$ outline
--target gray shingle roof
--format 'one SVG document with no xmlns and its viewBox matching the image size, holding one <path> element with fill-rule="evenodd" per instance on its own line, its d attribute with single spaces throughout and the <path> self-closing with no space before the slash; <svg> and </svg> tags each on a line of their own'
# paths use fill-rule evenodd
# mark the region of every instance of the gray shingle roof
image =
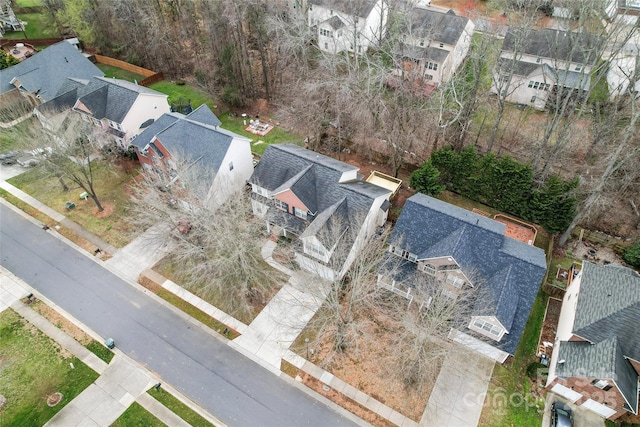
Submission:
<svg viewBox="0 0 640 427">
<path fill-rule="evenodd" d="M 621 341 L 626 351 L 626 355 L 640 361 L 640 335 L 637 328 L 640 323 L 640 275 L 631 269 L 613 265 L 601 266 L 584 261 L 583 266 L 580 290 L 573 332 L 578 335 L 592 342 L 599 342 L 616 335 Z"/>
<path fill-rule="evenodd" d="M 309 0 L 309 3 L 315 5 L 320 6 L 342 12 L 349 15 L 367 18 L 378 0 Z"/>
<path fill-rule="evenodd" d="M 439 63 L 443 63 L 446 59 L 449 56 L 450 52 L 446 50 L 434 47 L 425 47 L 409 46 L 405 46 L 402 52 L 401 51 L 402 56 L 420 60 L 424 59 Z"/>
<path fill-rule="evenodd" d="M 139 94 L 149 94 L 161 96 L 166 98 L 166 95 L 148 88 L 122 80 L 116 79 L 110 79 L 99 77 L 95 77 L 88 84 L 86 90 L 86 94 L 77 99 L 87 107 L 93 116 L 98 119 L 107 119 L 121 124 L 138 98 Z"/>
<path fill-rule="evenodd" d="M 186 116 L 187 119 L 202 123 L 216 127 L 220 126 L 221 122 L 215 114 L 210 110 L 206 104 L 202 104 L 201 106 L 197 108 Z"/>
<path fill-rule="evenodd" d="M 414 8 L 411 13 L 411 32 L 412 36 L 417 38 L 424 37 L 425 40 L 430 40 L 445 43 L 449 45 L 456 45 L 463 33 L 469 19 L 465 17 L 455 15 L 455 13 L 443 13 L 438 11 L 419 8 Z"/>
<path fill-rule="evenodd" d="M 139 149 L 143 149 L 156 139 L 174 156 L 184 156 L 183 160 L 190 162 L 197 162 L 203 171 L 213 173 L 218 171 L 225 156 L 234 139 L 246 140 L 246 138 L 225 130 L 218 129 L 210 125 L 194 121 L 181 114 L 176 113 L 164 114 L 131 142 Z M 211 118 L 211 114 L 201 111 L 198 116 Z M 205 104 L 203 107 L 208 109 Z"/>
<path fill-rule="evenodd" d="M 523 29 L 515 28 L 510 28 L 505 37 L 502 48 L 503 51 L 524 53 L 530 55 L 560 60 L 565 60 L 576 63 L 585 63 L 592 64 L 596 62 L 599 58 L 603 44 L 602 38 L 595 35 L 584 33 L 576 33 L 557 30 L 547 28 L 536 30 L 530 30 L 526 33 L 522 33 Z"/>
<path fill-rule="evenodd" d="M 623 346 L 619 339 L 614 336 L 595 344 L 587 342 L 573 341 L 564 341 L 559 344 L 558 360 L 564 360 L 564 363 L 557 363 L 556 374 L 561 378 L 582 377 L 613 380 L 625 399 L 628 407 L 632 412 L 637 413 L 638 405 L 638 375 L 630 363 L 624 356 Z"/>
<path fill-rule="evenodd" d="M 344 27 L 345 25 L 344 21 L 338 16 L 334 15 L 326 21 L 324 22 L 329 25 L 335 30 L 337 30 Z"/>
<path fill-rule="evenodd" d="M 418 255 L 418 259 L 425 259 L 450 256 L 454 258 L 467 277 L 476 277 L 478 283 L 494 298 L 493 313 L 509 331 L 501 342 L 487 341 L 509 353 L 514 354 L 529 316 L 531 308 L 546 270 L 546 262 L 543 250 L 515 240 L 505 236 L 505 225 L 493 220 L 422 194 L 416 194 L 407 200 L 390 238 L 390 242 L 399 242 L 403 248 Z M 486 304 L 483 304 L 481 314 L 486 315 Z M 416 264 L 409 267 L 416 271 Z M 481 340 L 485 338 L 477 335 Z"/>
<path fill-rule="evenodd" d="M 66 41 L 61 41 L 26 59 L 20 63 L 0 71 L 0 94 L 16 88 L 10 82 L 14 78 L 20 81 L 24 89 L 31 93 L 36 93 L 44 101 L 49 101 L 59 94 L 60 89 L 70 77 L 88 80 L 95 76 L 101 76 L 105 74 L 72 45 Z"/>
<path fill-rule="evenodd" d="M 328 234 L 319 232 L 333 225 L 329 218 L 337 216 L 342 220 L 349 223 L 352 228 L 359 230 L 365 215 L 370 211 L 373 201 L 378 197 L 391 195 L 390 191 L 359 179 L 340 183 L 340 179 L 345 172 L 356 172 L 358 168 L 323 155 L 292 144 L 280 144 L 267 147 L 249 182 L 264 188 L 273 194 L 289 189 L 306 205 L 315 217 L 309 216 L 305 235 Z M 287 223 L 273 222 L 286 228 Z"/>
</svg>

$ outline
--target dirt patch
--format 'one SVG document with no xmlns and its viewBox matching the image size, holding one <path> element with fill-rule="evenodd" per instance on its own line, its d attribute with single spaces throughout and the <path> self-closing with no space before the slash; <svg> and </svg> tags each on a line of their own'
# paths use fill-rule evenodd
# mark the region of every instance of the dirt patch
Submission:
<svg viewBox="0 0 640 427">
<path fill-rule="evenodd" d="M 555 338 L 562 305 L 562 301 L 555 298 L 549 298 L 545 315 L 542 326 L 538 349 L 539 352 L 550 356 L 552 351 L 552 347 L 544 346 L 544 342 L 554 343 Z"/>
<path fill-rule="evenodd" d="M 57 392 L 52 394 L 47 397 L 47 404 L 49 407 L 53 407 L 60 403 L 63 397 L 62 393 Z"/>
<path fill-rule="evenodd" d="M 105 203 L 103 205 L 102 203 L 103 209 L 103 211 L 98 211 L 97 207 L 93 209 L 93 214 L 97 217 L 103 219 L 107 218 L 111 216 L 115 210 L 115 206 L 113 204 Z"/>
<path fill-rule="evenodd" d="M 86 345 L 92 341 L 92 338 L 81 329 L 52 308 L 41 301 L 39 301 L 30 305 L 30 307 L 44 317 L 50 322 L 73 338 L 82 345 Z"/>
<path fill-rule="evenodd" d="M 576 259 L 590 261 L 590 262 L 602 265 L 613 264 L 624 265 L 622 259 L 616 254 L 614 250 L 604 246 L 586 241 L 575 241 L 571 246 L 572 255 L 571 256 Z"/>
<path fill-rule="evenodd" d="M 383 427 L 391 427 L 395 425 L 386 419 L 381 417 L 349 398 L 329 387 L 323 387 L 323 383 L 310 375 L 302 372 L 299 377 L 305 385 L 344 408 L 373 425 Z"/>
</svg>

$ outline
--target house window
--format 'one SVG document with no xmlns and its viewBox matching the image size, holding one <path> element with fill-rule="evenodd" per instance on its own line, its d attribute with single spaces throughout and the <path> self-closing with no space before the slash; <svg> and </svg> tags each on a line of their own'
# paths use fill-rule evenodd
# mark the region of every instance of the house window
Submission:
<svg viewBox="0 0 640 427">
<path fill-rule="evenodd" d="M 412 253 L 409 253 L 408 258 L 408 260 L 415 263 L 416 261 L 417 263 L 417 255 Z"/>
<path fill-rule="evenodd" d="M 530 103 L 534 103 L 536 99 L 536 96 L 532 96 L 530 100 Z"/>
<path fill-rule="evenodd" d="M 337 33 L 337 35 L 339 38 L 342 37 L 342 30 L 339 30 Z"/>
<path fill-rule="evenodd" d="M 296 207 L 294 207 L 294 212 L 295 216 L 300 218 L 305 219 L 307 218 L 307 211 L 305 211 Z"/>
<path fill-rule="evenodd" d="M 424 46 L 424 40 L 421 40 L 419 45 L 422 47 Z"/>
<path fill-rule="evenodd" d="M 321 28 L 319 31 L 320 31 L 320 35 L 327 37 L 331 37 L 333 36 L 333 32 L 329 30 Z"/>
<path fill-rule="evenodd" d="M 404 251 L 399 247 L 393 247 L 392 245 L 392 252 L 397 255 L 401 257 Z"/>
<path fill-rule="evenodd" d="M 305 246 L 310 252 L 321 257 L 325 257 L 325 251 L 323 247 L 319 245 L 316 245 L 312 243 L 307 243 Z"/>
<path fill-rule="evenodd" d="M 330 10 L 330 15 L 333 16 L 334 12 L 333 10 Z"/>
<path fill-rule="evenodd" d="M 309 10 L 313 10 L 313 5 L 311 4 L 309 4 Z"/>
<path fill-rule="evenodd" d="M 576 71 L 581 71 L 582 67 L 581 65 L 576 65 L 575 70 Z"/>
<path fill-rule="evenodd" d="M 280 200 L 278 199 L 274 199 L 274 201 L 275 207 L 281 210 L 288 212 L 288 205 Z"/>
<path fill-rule="evenodd" d="M 228 169 L 229 167 L 229 171 L 232 171 L 234 168 L 233 162 L 229 162 Z"/>
<path fill-rule="evenodd" d="M 464 282 L 464 280 L 454 275 L 448 273 L 447 277 L 446 282 L 459 289 L 463 286 Z"/>
<path fill-rule="evenodd" d="M 433 75 L 429 74 L 425 74 L 425 79 L 428 80 L 433 80 Z"/>
<path fill-rule="evenodd" d="M 528 85 L 529 88 L 533 88 L 535 90 L 541 90 L 548 91 L 550 87 L 550 84 L 542 83 L 543 82 L 530 81 Z"/>
<path fill-rule="evenodd" d="M 324 49 L 327 50 L 328 50 L 328 44 L 326 41 L 324 44 Z"/>
<path fill-rule="evenodd" d="M 427 68 L 430 70 L 432 70 L 436 71 L 438 68 L 438 64 L 436 63 L 428 62 Z"/>
<path fill-rule="evenodd" d="M 444 43 L 440 43 L 439 46 L 441 48 L 445 47 L 444 46 Z"/>
<path fill-rule="evenodd" d="M 541 63 L 541 59 L 539 56 L 536 60 L 536 63 Z"/>
<path fill-rule="evenodd" d="M 497 340 L 501 334 L 503 330 L 499 327 L 492 324 L 481 319 L 474 319 L 472 325 L 476 331 L 493 338 Z"/>
<path fill-rule="evenodd" d="M 119 123 L 113 122 L 114 121 L 109 121 L 109 126 L 117 130 L 122 130 L 122 129 Z"/>
<path fill-rule="evenodd" d="M 591 384 L 605 391 L 607 391 L 611 389 L 612 387 L 608 382 L 607 380 L 600 379 L 596 379 L 592 381 Z"/>
<path fill-rule="evenodd" d="M 435 266 L 427 264 L 424 264 L 422 268 L 422 270 L 426 273 L 431 275 L 435 275 L 437 272 Z"/>
</svg>

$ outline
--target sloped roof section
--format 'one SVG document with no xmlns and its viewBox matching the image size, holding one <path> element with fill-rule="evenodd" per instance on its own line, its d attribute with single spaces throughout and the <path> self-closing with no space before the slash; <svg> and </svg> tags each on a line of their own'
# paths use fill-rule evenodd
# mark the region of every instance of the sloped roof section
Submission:
<svg viewBox="0 0 640 427">
<path fill-rule="evenodd" d="M 532 306 L 546 270 L 546 260 L 543 250 L 512 239 L 505 235 L 505 225 L 493 220 L 422 194 L 416 194 L 407 200 L 390 238 L 390 242 L 399 242 L 400 246 L 425 258 L 452 257 L 460 267 L 463 273 L 483 287 L 493 299 L 493 313 L 509 331 L 500 342 L 488 341 L 493 345 L 501 348 L 510 354 L 514 353 L 523 332 Z M 477 315 L 487 315 L 485 303 L 482 312 Z"/>
<path fill-rule="evenodd" d="M 309 0 L 309 3 L 315 5 L 339 11 L 349 15 L 362 17 L 364 18 L 368 17 L 378 0 Z"/>
<path fill-rule="evenodd" d="M 217 116 L 210 110 L 206 104 L 202 104 L 202 105 L 194 110 L 185 117 L 188 119 L 215 127 L 221 126 L 221 122 Z"/>
<path fill-rule="evenodd" d="M 640 322 L 640 275 L 631 269 L 613 265 L 601 266 L 585 261 L 583 265 L 581 284 L 573 330 L 575 334 L 596 343 L 616 336 L 627 351 L 626 355 L 640 361 L 640 334 L 637 327 Z"/>
<path fill-rule="evenodd" d="M 502 48 L 503 51 L 516 52 L 540 57 L 579 63 L 593 64 L 598 60 L 604 43 L 602 37 L 586 33 L 576 33 L 546 28 L 537 30 L 511 27 L 505 37 Z"/>
<path fill-rule="evenodd" d="M 67 41 L 61 41 L 51 46 L 15 65 L 0 71 L 0 94 L 16 88 L 11 82 L 14 78 L 19 81 L 23 89 L 31 93 L 36 93 L 45 103 L 58 95 L 62 86 L 66 83 L 68 78 L 73 78 L 89 80 L 96 76 L 104 76 L 103 72 Z"/>
<path fill-rule="evenodd" d="M 465 17 L 455 15 L 453 11 L 450 13 L 444 13 L 434 10 L 419 8 L 413 8 L 411 15 L 411 36 L 418 38 L 422 37 L 427 41 L 432 41 L 441 42 L 450 45 L 456 45 L 463 34 L 469 19 Z"/>
</svg>

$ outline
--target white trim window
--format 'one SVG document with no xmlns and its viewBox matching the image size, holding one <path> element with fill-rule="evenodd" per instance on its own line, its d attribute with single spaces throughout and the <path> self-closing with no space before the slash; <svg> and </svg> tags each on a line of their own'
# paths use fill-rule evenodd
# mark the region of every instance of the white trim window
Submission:
<svg viewBox="0 0 640 427">
<path fill-rule="evenodd" d="M 294 215 L 302 219 L 306 219 L 307 217 L 307 211 L 305 211 L 297 207 L 294 207 Z"/>
<path fill-rule="evenodd" d="M 286 212 L 288 212 L 288 205 L 280 200 L 278 199 L 274 199 L 274 204 L 276 208 L 282 210 Z"/>
<path fill-rule="evenodd" d="M 470 322 L 469 328 L 493 339 L 499 341 L 504 333 L 504 329 L 491 323 L 479 318 L 475 318 Z"/>
<path fill-rule="evenodd" d="M 437 271 L 436 267 L 432 265 L 428 264 L 425 263 L 422 267 L 422 271 L 428 274 L 432 275 L 436 275 Z"/>
<path fill-rule="evenodd" d="M 321 246 L 308 242 L 306 243 L 305 244 L 305 249 L 312 253 L 314 255 L 322 258 L 326 256 L 326 250 Z"/>
<path fill-rule="evenodd" d="M 455 275 L 451 274 L 447 274 L 446 283 L 451 285 L 459 289 L 464 285 L 465 281 L 459 277 Z"/>
</svg>

